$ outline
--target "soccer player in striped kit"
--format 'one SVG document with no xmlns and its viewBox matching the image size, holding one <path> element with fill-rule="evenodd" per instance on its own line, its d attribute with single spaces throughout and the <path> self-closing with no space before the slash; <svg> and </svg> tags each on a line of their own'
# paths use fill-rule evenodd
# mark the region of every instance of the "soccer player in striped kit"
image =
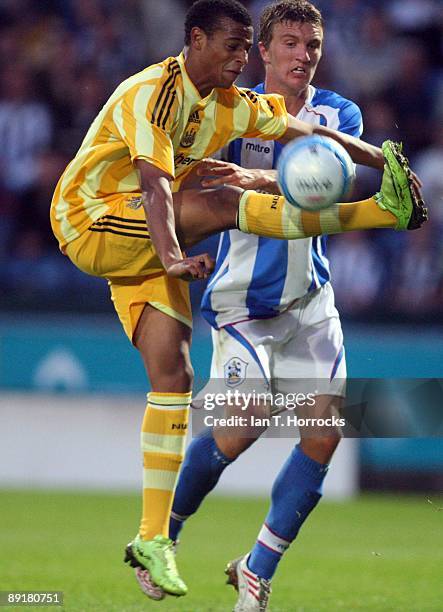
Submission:
<svg viewBox="0 0 443 612">
<path fill-rule="evenodd" d="M 51 205 L 51 223 L 61 249 L 81 271 L 108 279 L 114 305 L 127 336 L 141 353 L 151 384 L 141 432 L 141 444 L 144 464 L 142 517 L 138 534 L 126 549 L 126 560 L 135 568 L 140 587 L 151 596 L 184 595 L 188 589 L 178 573 L 168 532 L 170 511 L 178 473 L 183 457 L 193 375 L 189 355 L 191 316 L 188 281 L 207 277 L 214 265 L 207 254 L 187 258 L 181 251 L 209 235 L 237 227 L 248 233 L 292 239 L 315 235 L 320 221 L 327 233 L 382 226 L 406 229 L 422 224 L 424 211 L 411 183 L 409 167 L 396 146 L 389 142 L 382 150 L 322 126 L 313 126 L 288 115 L 281 95 L 264 95 L 235 87 L 234 82 L 246 64 L 252 41 L 251 17 L 242 4 L 234 0 L 198 0 L 188 12 L 185 27 L 185 52 L 135 74 L 117 87 L 89 129 L 78 152 L 58 182 Z M 190 171 L 202 160 L 238 137 L 288 140 L 314 132 L 335 138 L 346 147 L 355 161 L 381 169 L 386 164 L 380 196 L 325 212 L 301 215 L 281 197 L 257 193 L 232 186 L 219 190 L 180 190 Z M 146 571 L 157 586 L 157 592 L 148 591 Z"/>
<path fill-rule="evenodd" d="M 224 389 L 284 392 L 307 390 L 304 384 L 299 390 L 293 378 L 315 381 L 317 392 L 315 410 L 306 411 L 311 416 L 336 414 L 341 407 L 345 391 L 346 366 L 342 332 L 330 279 L 329 263 L 326 254 L 326 237 L 320 235 L 296 241 L 285 241 L 244 234 L 235 229 L 221 234 L 215 270 L 202 299 L 202 314 L 212 327 L 213 351 L 210 379 L 224 380 Z M 321 13 L 306 0 L 290 0 L 272 4 L 261 15 L 259 46 L 266 73 L 265 81 L 252 90 L 258 93 L 278 93 L 284 96 L 288 111 L 297 118 L 312 124 L 327 126 L 358 138 L 362 133 L 362 115 L 357 105 L 334 92 L 316 88 L 311 83 L 322 55 L 323 23 Z M 266 609 L 270 590 L 270 581 L 282 556 L 321 497 L 322 484 L 327 472 L 329 462 L 340 439 L 340 429 L 331 428 L 326 431 L 300 430 L 301 440 L 280 470 L 273 487 L 270 508 L 251 553 L 228 564 L 229 581 L 239 590 L 236 612 L 260 612 Z M 256 440 L 215 427 L 193 440 L 187 452 L 177 488 L 171 516 L 170 537 L 176 540 L 185 519 L 196 511 L 204 497 L 216 484 L 224 469 Z M 199 167 L 199 175 L 217 175 L 202 182 L 206 188 L 227 184 L 279 194 L 275 168 L 282 149 L 281 143 L 253 138 L 243 138 L 231 142 L 222 153 L 224 161 L 208 160 Z M 233 367 L 235 371 L 234 383 L 231 378 Z"/>
</svg>

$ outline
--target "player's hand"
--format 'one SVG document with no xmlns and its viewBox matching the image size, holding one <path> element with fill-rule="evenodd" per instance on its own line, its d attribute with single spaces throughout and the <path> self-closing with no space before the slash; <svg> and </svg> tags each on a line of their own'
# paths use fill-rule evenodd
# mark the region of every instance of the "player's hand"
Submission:
<svg viewBox="0 0 443 612">
<path fill-rule="evenodd" d="M 215 265 L 215 261 L 206 253 L 199 255 L 185 258 L 171 264 L 167 269 L 168 276 L 181 279 L 186 281 L 190 281 L 206 279 L 213 272 Z"/>
<path fill-rule="evenodd" d="M 210 176 L 214 178 L 206 178 L 200 182 L 203 188 L 209 188 L 217 187 L 223 185 L 231 185 L 247 189 L 257 189 L 261 187 L 262 177 L 262 171 L 258 169 L 245 169 L 233 163 L 207 158 L 202 161 L 197 168 L 197 175 L 206 177 Z"/>
</svg>

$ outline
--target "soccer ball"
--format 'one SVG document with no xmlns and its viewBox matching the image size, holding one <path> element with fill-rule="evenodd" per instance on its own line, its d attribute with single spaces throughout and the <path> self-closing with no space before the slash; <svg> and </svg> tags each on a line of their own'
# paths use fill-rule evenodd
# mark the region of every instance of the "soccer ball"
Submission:
<svg viewBox="0 0 443 612">
<path fill-rule="evenodd" d="M 329 207 L 334 203 L 342 201 L 350 189 L 355 177 L 355 170 L 353 162 L 346 150 L 338 143 L 331 138 L 320 136 L 308 136 L 293 140 L 285 146 L 280 156 L 277 168 L 279 186 L 282 193 L 289 203 L 303 209 L 313 211 Z"/>
</svg>

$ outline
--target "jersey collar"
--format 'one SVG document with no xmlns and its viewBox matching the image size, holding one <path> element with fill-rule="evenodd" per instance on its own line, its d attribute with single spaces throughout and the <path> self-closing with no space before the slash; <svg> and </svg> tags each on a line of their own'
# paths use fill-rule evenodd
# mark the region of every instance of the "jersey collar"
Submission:
<svg viewBox="0 0 443 612">
<path fill-rule="evenodd" d="M 309 105 L 311 104 L 316 92 L 316 88 L 314 86 L 310 85 L 309 84 L 308 92 L 308 96 L 305 102 L 305 105 L 309 104 Z"/>
<path fill-rule="evenodd" d="M 311 104 L 313 99 L 316 92 L 316 88 L 314 86 L 310 85 L 309 84 L 308 90 L 308 94 L 307 98 L 305 102 L 305 105 L 309 105 Z M 254 87 L 252 91 L 261 94 L 265 93 L 265 85 L 263 81 L 262 83 L 260 83 L 255 87 Z"/>
<path fill-rule="evenodd" d="M 183 51 L 176 58 L 179 64 L 182 75 L 183 81 L 184 93 L 192 105 L 195 105 L 203 100 L 207 100 L 212 97 L 215 90 L 214 89 L 204 98 L 202 98 L 198 90 L 190 78 L 188 74 L 186 69 L 184 51 Z"/>
</svg>

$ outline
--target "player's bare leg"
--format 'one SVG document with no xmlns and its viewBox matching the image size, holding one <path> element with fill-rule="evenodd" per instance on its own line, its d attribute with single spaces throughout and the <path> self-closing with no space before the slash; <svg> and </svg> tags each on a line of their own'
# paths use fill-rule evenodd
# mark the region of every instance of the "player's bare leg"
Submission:
<svg viewBox="0 0 443 612">
<path fill-rule="evenodd" d="M 306 428 L 300 428 L 300 447 L 307 456 L 320 463 L 329 463 L 341 437 L 340 429 L 323 427 L 316 431 L 313 427 Z M 266 431 L 266 427 L 243 428 L 237 435 L 233 434 L 232 427 L 224 427 L 218 426 L 213 428 L 213 436 L 220 451 L 230 459 L 235 460 L 246 450 Z M 335 396 L 324 395 L 316 397 L 316 414 L 326 419 L 333 414 L 337 415 L 340 411 L 343 403 L 342 399 Z M 314 417 L 311 413 L 302 416 Z M 233 412 L 227 412 L 225 416 L 230 416 Z M 255 416 L 264 416 L 262 413 Z"/>
<path fill-rule="evenodd" d="M 185 595 L 188 589 L 178 575 L 172 543 L 168 538 L 169 520 L 175 485 L 183 458 L 193 377 L 193 373 L 189 352 L 191 336 L 191 328 L 176 319 L 146 304 L 135 331 L 134 343 L 141 353 L 153 390 L 148 394 L 148 403 L 143 422 L 141 438 L 144 463 L 143 507 L 140 531 L 135 540 L 128 545 L 125 558 L 135 569 L 136 577 L 143 591 L 152 599 L 163 599 L 165 592 L 174 595 Z"/>
<path fill-rule="evenodd" d="M 134 343 L 140 352 L 151 383 L 152 390 L 156 392 L 171 392 L 186 393 L 192 389 L 193 379 L 193 370 L 190 358 L 191 328 L 174 318 L 151 306 L 146 304 L 135 331 L 134 338 Z"/>
<path fill-rule="evenodd" d="M 229 436 L 226 428 L 220 427 L 213 427 L 213 436 L 217 446 L 224 455 L 232 461 L 236 459 L 246 450 L 266 431 L 266 427 L 261 428 L 261 431 L 256 431 L 254 436 L 253 434 L 249 435 L 242 434 L 242 436 Z M 231 434 L 232 432 L 232 428 L 230 428 Z"/>
<path fill-rule="evenodd" d="M 325 464 L 329 462 L 342 437 L 339 429 L 334 427 L 327 428 L 301 427 L 300 432 L 300 447 L 306 455 L 315 461 Z M 232 434 L 232 427 L 213 427 L 213 435 L 219 449 L 232 460 L 236 459 L 248 448 L 266 431 L 266 427 L 256 428 L 251 428 L 236 435 Z M 316 396 L 315 414 L 312 413 L 312 407 L 303 416 L 312 418 L 316 416 L 326 419 L 330 416 L 339 414 L 344 402 L 338 397 L 330 395 Z M 228 411 L 227 416 L 232 413 Z"/>
<path fill-rule="evenodd" d="M 248 425 L 237 428 L 217 425 L 212 428 L 212 434 L 218 449 L 229 459 L 233 461 L 236 459 L 256 441 L 268 428 L 264 425 L 256 426 Z M 247 415 L 248 420 L 252 415 L 257 419 L 261 420 L 255 422 L 263 422 L 263 418 L 269 418 L 270 414 L 270 407 L 264 403 L 257 403 L 257 405 L 248 405 L 246 412 L 244 407 L 232 407 L 226 406 L 224 413 L 225 418 L 232 416 L 243 416 Z"/>
<path fill-rule="evenodd" d="M 185 249 L 190 247 L 210 236 L 226 230 L 236 229 L 236 224 L 240 198 L 244 192 L 238 187 L 226 187 L 221 189 L 196 189 L 186 190 L 173 194 L 176 233 L 181 246 Z"/>
<path fill-rule="evenodd" d="M 341 429 L 337 426 L 311 425 L 306 427 L 300 427 L 299 431 L 300 435 L 300 447 L 304 454 L 320 464 L 329 464 L 334 452 L 338 445 L 342 437 Z M 305 418 L 328 419 L 332 417 L 339 418 L 344 406 L 344 401 L 342 397 L 331 395 L 320 395 L 315 398 L 315 406 L 311 407 L 307 407 L 301 410 L 302 414 L 298 411 L 299 417 Z"/>
</svg>

